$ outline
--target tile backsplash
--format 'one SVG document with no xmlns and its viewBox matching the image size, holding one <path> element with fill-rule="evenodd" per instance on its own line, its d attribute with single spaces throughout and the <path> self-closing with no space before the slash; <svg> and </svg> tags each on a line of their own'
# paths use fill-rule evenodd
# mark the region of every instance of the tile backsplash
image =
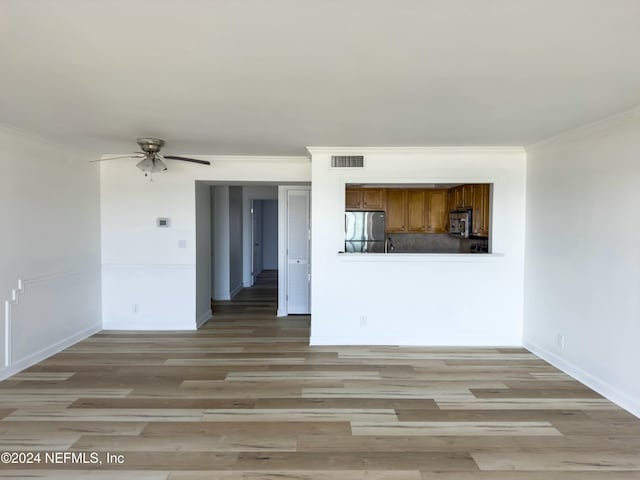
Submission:
<svg viewBox="0 0 640 480">
<path fill-rule="evenodd" d="M 415 234 L 398 233 L 387 235 L 390 237 L 396 253 L 470 253 L 472 244 L 478 244 L 487 245 L 487 239 L 467 239 L 461 238 L 448 234 Z"/>
</svg>

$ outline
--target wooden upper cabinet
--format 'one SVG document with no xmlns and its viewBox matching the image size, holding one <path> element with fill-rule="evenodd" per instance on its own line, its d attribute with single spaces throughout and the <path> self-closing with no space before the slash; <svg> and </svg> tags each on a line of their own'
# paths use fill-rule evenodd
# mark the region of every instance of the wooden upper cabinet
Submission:
<svg viewBox="0 0 640 480">
<path fill-rule="evenodd" d="M 489 214 L 490 206 L 489 204 L 490 184 L 477 184 L 473 186 L 473 201 L 472 224 L 472 231 L 473 235 L 482 236 L 488 236 L 489 232 Z"/>
<path fill-rule="evenodd" d="M 427 197 L 428 212 L 427 219 L 427 227 L 426 231 L 430 233 L 446 233 L 448 230 L 448 192 L 445 190 L 427 190 Z"/>
<path fill-rule="evenodd" d="M 489 184 L 472 185 L 468 184 L 449 189 L 389 188 L 371 188 L 349 187 L 345 189 L 345 210 L 358 211 L 385 211 L 387 233 L 444 233 L 448 232 L 449 211 L 456 209 L 473 208 L 472 227 L 472 234 L 479 236 L 488 236 L 489 224 Z"/>
<path fill-rule="evenodd" d="M 452 210 L 461 209 L 472 208 L 473 204 L 473 185 L 469 184 L 467 185 L 463 185 L 453 188 L 449 190 L 449 209 Z"/>
<path fill-rule="evenodd" d="M 450 206 L 452 210 L 458 209 L 462 209 L 464 207 L 463 194 L 463 190 L 462 186 L 451 189 L 451 197 Z"/>
<path fill-rule="evenodd" d="M 455 210 L 457 208 L 455 194 L 455 188 L 452 188 L 448 190 L 448 208 L 451 212 L 451 210 Z"/>
<path fill-rule="evenodd" d="M 362 190 L 362 210 L 385 210 L 385 189 L 379 188 L 367 188 Z"/>
<path fill-rule="evenodd" d="M 425 211 L 426 194 L 425 190 L 415 190 L 407 190 L 407 231 L 414 233 L 424 233 L 426 230 L 426 209 Z"/>
<path fill-rule="evenodd" d="M 385 189 L 381 188 L 346 188 L 345 195 L 345 210 L 379 210 L 381 211 L 385 209 Z"/>
<path fill-rule="evenodd" d="M 353 189 L 347 188 L 345 194 L 345 210 L 360 210 L 362 207 L 362 189 Z"/>
<path fill-rule="evenodd" d="M 483 203 L 482 226 L 482 236 L 489 236 L 490 214 L 491 209 L 490 206 L 490 184 L 483 184 Z"/>
<path fill-rule="evenodd" d="M 489 236 L 490 226 L 491 203 L 490 202 L 491 188 L 491 184 L 485 184 L 484 198 L 483 225 L 483 236 Z"/>
<path fill-rule="evenodd" d="M 386 231 L 390 233 L 397 232 L 406 232 L 407 202 L 407 190 L 389 189 L 386 192 Z"/>
<path fill-rule="evenodd" d="M 462 207 L 465 208 L 472 208 L 473 202 L 473 190 L 474 186 L 469 184 L 470 185 L 463 185 L 462 188 Z"/>
</svg>

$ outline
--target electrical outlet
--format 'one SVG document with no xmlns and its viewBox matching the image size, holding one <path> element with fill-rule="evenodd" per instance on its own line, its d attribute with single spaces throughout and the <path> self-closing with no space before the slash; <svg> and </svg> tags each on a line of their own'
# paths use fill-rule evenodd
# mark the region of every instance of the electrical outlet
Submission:
<svg viewBox="0 0 640 480">
<path fill-rule="evenodd" d="M 367 324 L 368 320 L 366 315 L 360 315 L 360 326 L 366 326 Z"/>
</svg>

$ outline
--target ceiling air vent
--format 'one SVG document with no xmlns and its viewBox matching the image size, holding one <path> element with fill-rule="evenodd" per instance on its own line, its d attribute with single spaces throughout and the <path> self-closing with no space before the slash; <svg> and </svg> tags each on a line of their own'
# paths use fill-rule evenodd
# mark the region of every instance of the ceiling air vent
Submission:
<svg viewBox="0 0 640 480">
<path fill-rule="evenodd" d="M 331 156 L 331 168 L 364 168 L 364 156 L 360 155 L 354 156 Z"/>
</svg>

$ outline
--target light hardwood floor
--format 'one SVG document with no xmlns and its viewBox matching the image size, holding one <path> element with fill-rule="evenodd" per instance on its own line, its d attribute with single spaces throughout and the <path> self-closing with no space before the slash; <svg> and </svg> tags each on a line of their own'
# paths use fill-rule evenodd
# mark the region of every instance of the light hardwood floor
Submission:
<svg viewBox="0 0 640 480">
<path fill-rule="evenodd" d="M 0 465 L 0 478 L 123 479 L 137 478 L 154 480 L 223 479 L 485 480 L 640 479 L 640 421 L 523 349 L 481 348 L 308 347 L 309 317 L 275 318 L 275 291 L 272 274 L 230 302 L 215 303 L 216 317 L 197 332 L 102 332 L 0 383 L 0 451 L 42 451 L 98 452 L 102 465 L 61 464 Z M 123 455 L 124 464 L 106 464 L 106 452 Z"/>
</svg>

